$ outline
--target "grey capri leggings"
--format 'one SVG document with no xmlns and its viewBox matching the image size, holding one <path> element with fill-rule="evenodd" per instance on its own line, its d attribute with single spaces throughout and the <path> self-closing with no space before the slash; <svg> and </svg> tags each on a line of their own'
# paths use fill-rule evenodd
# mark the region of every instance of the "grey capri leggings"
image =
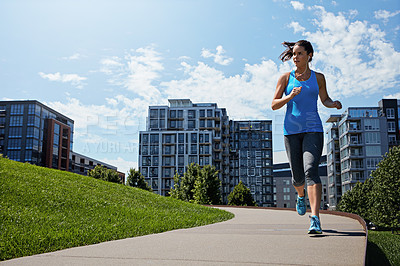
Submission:
<svg viewBox="0 0 400 266">
<path fill-rule="evenodd" d="M 318 171 L 320 159 L 323 148 L 323 132 L 306 132 L 308 133 L 303 133 L 284 136 L 284 142 L 291 169 L 293 185 L 297 187 L 303 185 L 307 179 L 307 186 L 321 183 Z"/>
</svg>

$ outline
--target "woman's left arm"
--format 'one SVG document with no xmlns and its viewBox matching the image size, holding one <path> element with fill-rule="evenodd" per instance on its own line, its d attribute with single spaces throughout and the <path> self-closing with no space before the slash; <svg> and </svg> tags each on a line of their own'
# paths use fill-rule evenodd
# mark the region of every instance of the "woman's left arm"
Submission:
<svg viewBox="0 0 400 266">
<path fill-rule="evenodd" d="M 333 101 L 329 96 L 327 92 L 326 85 L 326 81 L 324 75 L 320 73 L 316 73 L 317 81 L 319 88 L 319 96 L 322 103 L 325 107 L 330 108 L 334 108 L 341 109 L 342 107 L 341 102 L 336 100 L 337 101 Z"/>
</svg>

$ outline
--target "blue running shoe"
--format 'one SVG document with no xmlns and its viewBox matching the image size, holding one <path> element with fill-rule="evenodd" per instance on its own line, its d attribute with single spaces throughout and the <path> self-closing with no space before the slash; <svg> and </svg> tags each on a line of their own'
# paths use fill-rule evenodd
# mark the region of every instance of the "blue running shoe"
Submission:
<svg viewBox="0 0 400 266">
<path fill-rule="evenodd" d="M 299 215 L 304 215 L 306 212 L 307 207 L 306 206 L 305 196 L 303 197 L 301 197 L 297 196 L 297 200 L 296 209 Z"/>
<path fill-rule="evenodd" d="M 318 217 L 314 215 L 309 217 L 312 219 L 311 220 L 310 229 L 309 227 L 308 234 L 322 234 L 322 231 L 320 221 Z"/>
</svg>

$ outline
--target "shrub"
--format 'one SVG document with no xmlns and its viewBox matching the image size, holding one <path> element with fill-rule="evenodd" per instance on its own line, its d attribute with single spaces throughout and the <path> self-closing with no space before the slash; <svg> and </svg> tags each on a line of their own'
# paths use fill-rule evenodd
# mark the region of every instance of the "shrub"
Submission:
<svg viewBox="0 0 400 266">
<path fill-rule="evenodd" d="M 228 205 L 241 206 L 256 206 L 256 204 L 252 197 L 250 189 L 245 186 L 241 180 L 238 185 L 235 186 L 233 190 L 228 196 Z"/>
</svg>

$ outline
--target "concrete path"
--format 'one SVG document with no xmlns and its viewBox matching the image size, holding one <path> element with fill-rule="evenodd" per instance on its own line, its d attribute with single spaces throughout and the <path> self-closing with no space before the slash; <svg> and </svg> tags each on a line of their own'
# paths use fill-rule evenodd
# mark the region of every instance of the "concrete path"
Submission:
<svg viewBox="0 0 400 266">
<path fill-rule="evenodd" d="M 2 265 L 91 265 L 95 266 L 108 265 L 363 265 L 365 252 L 365 233 L 359 222 L 351 218 L 325 214 L 321 214 L 321 222 L 324 233 L 320 236 L 311 236 L 307 234 L 309 223 L 308 213 L 304 216 L 298 216 L 296 212 L 266 209 L 228 208 L 223 208 L 235 214 L 235 218 L 225 222 L 189 229 L 184 229 L 151 235 L 102 243 L 90 246 L 80 247 L 11 260 L 0 263 Z"/>
</svg>

